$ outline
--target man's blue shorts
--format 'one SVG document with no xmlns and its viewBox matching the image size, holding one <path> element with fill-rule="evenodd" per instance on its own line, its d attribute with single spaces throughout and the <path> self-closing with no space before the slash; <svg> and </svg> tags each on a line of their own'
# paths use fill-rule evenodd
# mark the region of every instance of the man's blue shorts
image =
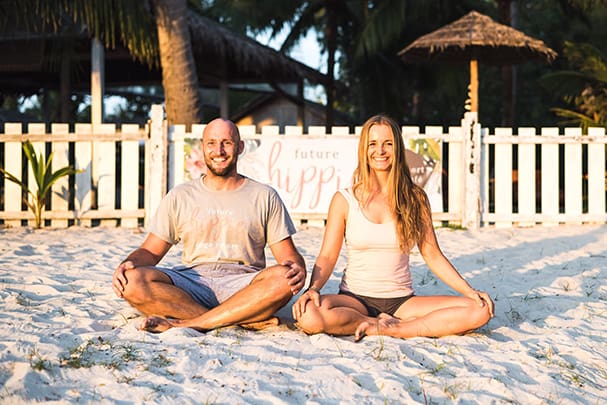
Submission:
<svg viewBox="0 0 607 405">
<path fill-rule="evenodd" d="M 209 309 L 213 308 L 222 303 L 237 292 L 248 286 L 260 271 L 259 269 L 244 265 L 232 263 L 206 263 L 197 265 L 193 267 L 179 267 L 169 268 L 156 267 L 154 268 L 168 275 L 171 279 L 174 285 L 185 291 L 196 301 L 200 304 Z"/>
</svg>

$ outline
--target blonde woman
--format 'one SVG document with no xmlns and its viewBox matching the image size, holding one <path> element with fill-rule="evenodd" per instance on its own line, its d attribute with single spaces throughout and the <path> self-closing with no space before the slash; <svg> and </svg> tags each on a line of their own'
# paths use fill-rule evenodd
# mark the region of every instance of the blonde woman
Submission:
<svg viewBox="0 0 607 405">
<path fill-rule="evenodd" d="M 438 244 L 432 223 L 430 206 L 426 195 L 422 188 L 413 183 L 405 158 L 404 144 L 399 126 L 387 116 L 377 115 L 366 121 L 361 132 L 358 150 L 358 165 L 353 176 L 353 187 L 336 192 L 331 202 L 321 249 L 314 266 L 309 287 L 293 305 L 293 316 L 306 333 L 313 334 L 322 332 L 334 335 L 354 335 L 357 340 L 366 335 L 380 334 L 403 338 L 419 336 L 435 337 L 467 333 L 486 324 L 493 315 L 494 304 L 487 293 L 472 288 L 443 254 Z M 416 244 L 430 270 L 460 295 L 436 296 L 419 296 L 414 293 L 409 265 L 409 253 Z M 348 263 L 343 275 L 338 294 L 321 295 L 320 291 L 332 273 L 345 239 Z"/>
</svg>

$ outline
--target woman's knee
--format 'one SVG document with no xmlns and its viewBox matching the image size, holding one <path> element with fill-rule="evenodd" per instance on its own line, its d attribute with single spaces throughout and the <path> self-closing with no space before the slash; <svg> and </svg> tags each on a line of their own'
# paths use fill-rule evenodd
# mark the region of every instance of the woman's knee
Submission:
<svg viewBox="0 0 607 405">
<path fill-rule="evenodd" d="M 311 335 L 321 333 L 325 331 L 325 326 L 324 319 L 322 315 L 321 310 L 317 307 L 311 302 L 308 302 L 305 312 L 302 315 L 297 321 L 298 326 L 307 334 Z"/>
<path fill-rule="evenodd" d="M 471 315 L 470 319 L 472 319 L 474 323 L 474 329 L 478 328 L 488 323 L 491 318 L 491 315 L 489 309 L 489 305 L 485 304 L 482 306 L 479 305 L 478 302 L 474 301 L 471 308 Z"/>
</svg>

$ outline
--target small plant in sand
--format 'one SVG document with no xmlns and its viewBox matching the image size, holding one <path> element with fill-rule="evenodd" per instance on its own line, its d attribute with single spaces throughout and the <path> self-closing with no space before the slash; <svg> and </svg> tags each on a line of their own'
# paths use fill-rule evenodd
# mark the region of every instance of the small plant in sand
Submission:
<svg viewBox="0 0 607 405">
<path fill-rule="evenodd" d="M 377 361 L 385 360 L 383 356 L 385 348 L 384 341 L 384 340 L 382 335 L 377 335 L 379 336 L 378 341 L 378 346 L 373 349 L 372 352 L 372 357 Z"/>
<path fill-rule="evenodd" d="M 95 365 L 100 365 L 112 369 L 118 369 L 126 363 L 133 362 L 141 360 L 141 357 L 136 347 L 128 344 L 114 345 L 112 342 L 101 337 L 95 339 L 91 339 L 84 343 L 69 350 L 69 355 L 60 357 L 60 363 L 62 367 L 80 368 L 89 368 Z"/>
<path fill-rule="evenodd" d="M 22 292 L 19 292 L 16 298 L 16 302 L 20 305 L 26 307 L 32 306 L 31 303 L 30 299 L 28 297 L 24 296 Z"/>
<path fill-rule="evenodd" d="M 41 228 L 42 224 L 42 212 L 46 206 L 47 198 L 51 190 L 52 185 L 62 177 L 81 172 L 68 165 L 53 172 L 51 167 L 53 156 L 52 152 L 45 161 L 42 155 L 39 156 L 30 142 L 26 141 L 23 145 L 23 150 L 31 168 L 37 188 L 36 190 L 30 189 L 27 184 L 14 175 L 8 172 L 3 168 L 0 167 L 0 171 L 6 179 L 17 184 L 31 196 L 31 201 L 27 198 L 23 198 L 25 202 L 34 215 L 36 228 Z"/>
<path fill-rule="evenodd" d="M 50 362 L 41 355 L 38 350 L 34 348 L 30 351 L 29 356 L 29 361 L 32 368 L 37 371 L 50 370 L 51 366 Z"/>
</svg>

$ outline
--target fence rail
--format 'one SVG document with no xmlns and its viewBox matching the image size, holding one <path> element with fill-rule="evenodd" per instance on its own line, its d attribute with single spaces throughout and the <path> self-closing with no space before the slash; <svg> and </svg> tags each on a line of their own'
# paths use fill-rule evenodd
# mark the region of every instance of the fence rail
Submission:
<svg viewBox="0 0 607 405">
<path fill-rule="evenodd" d="M 149 130 L 132 124 L 123 125 L 118 131 L 115 124 L 103 124 L 95 127 L 90 124 L 76 124 L 73 132 L 69 132 L 68 124 L 52 124 L 50 133 L 46 132 L 45 124 L 28 124 L 24 132 L 22 123 L 6 123 L 0 137 L 3 167 L 28 185 L 29 189 L 35 192 L 37 187 L 33 180 L 32 174 L 22 153 L 22 143 L 30 141 L 39 156 L 46 157 L 53 152 L 52 171 L 70 164 L 81 172 L 74 175 L 62 178 L 53 185 L 47 208 L 42 216 L 51 227 L 64 227 L 74 224 L 89 226 L 96 224 L 136 227 L 146 215 L 142 197 L 144 191 L 139 181 L 142 159 L 140 155 L 147 142 Z M 34 217 L 22 200 L 27 196 L 19 186 L 5 179 L 0 182 L 0 220 L 7 226 L 21 226 L 24 222 L 33 226 Z"/>
<path fill-rule="evenodd" d="M 493 133 L 482 137 L 483 154 L 482 187 L 482 223 L 500 226 L 524 225 L 569 223 L 606 222 L 606 158 L 605 153 L 607 141 L 604 128 L 590 128 L 587 135 L 582 135 L 581 128 L 566 128 L 561 135 L 558 128 L 519 128 L 518 134 L 512 134 L 511 128 L 497 128 Z"/>
<path fill-rule="evenodd" d="M 553 225 L 560 223 L 607 223 L 606 138 L 604 128 L 592 128 L 584 135 L 579 128 L 565 128 L 561 135 L 558 128 L 519 128 L 516 134 L 511 128 L 481 129 L 480 125 L 463 120 L 461 127 L 450 127 L 445 131 L 440 127 L 402 127 L 406 140 L 433 139 L 441 144 L 441 167 L 442 206 L 432 214 L 435 221 L 462 225 L 471 228 L 488 225 L 509 226 Z M 186 132 L 184 126 L 167 126 L 161 106 L 153 106 L 151 120 L 146 126 L 105 124 L 94 126 L 90 124 L 76 124 L 72 133 L 67 124 L 52 124 L 48 133 L 44 124 L 28 124 L 6 123 L 0 137 L 0 165 L 35 189 L 30 171 L 22 152 L 22 143 L 29 140 L 37 151 L 45 156 L 53 152 L 53 169 L 72 164 L 80 173 L 62 179 L 54 185 L 47 209 L 43 214 L 46 226 L 63 227 L 75 224 L 87 226 L 100 225 L 134 227 L 144 224 L 154 211 L 166 190 L 186 180 L 185 160 L 188 141 L 200 140 L 204 125 L 193 125 L 191 132 Z M 310 127 L 306 135 L 300 127 L 288 126 L 282 131 L 276 126 L 263 127 L 257 134 L 254 126 L 244 126 L 240 128 L 242 138 L 252 140 L 277 139 L 304 139 L 317 144 L 325 140 L 356 140 L 361 128 L 336 127 L 327 135 L 322 127 Z M 22 200 L 27 196 L 19 186 L 0 178 L 0 224 L 7 226 L 33 225 L 34 218 Z M 296 220 L 312 222 L 325 222 L 326 209 L 301 213 L 295 210 L 293 215 Z M 325 190 L 329 196 L 335 190 Z"/>
</svg>

